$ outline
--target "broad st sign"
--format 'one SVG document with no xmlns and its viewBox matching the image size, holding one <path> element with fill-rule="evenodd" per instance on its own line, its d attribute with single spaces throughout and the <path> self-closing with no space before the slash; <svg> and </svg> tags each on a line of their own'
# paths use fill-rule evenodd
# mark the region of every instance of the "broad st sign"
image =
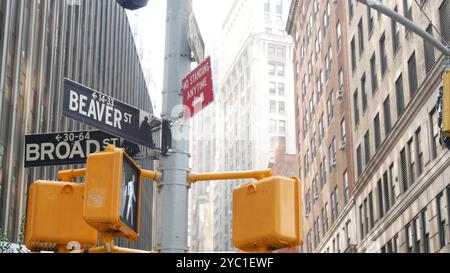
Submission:
<svg viewBox="0 0 450 273">
<path fill-rule="evenodd" d="M 155 148 L 155 144 L 153 140 L 151 124 L 154 124 L 155 117 L 153 115 L 124 103 L 111 97 L 74 82 L 68 79 L 64 79 L 64 86 L 63 115 L 92 126 L 112 134 L 153 149 Z"/>
<path fill-rule="evenodd" d="M 188 108 L 190 112 L 188 117 L 192 117 L 201 110 L 213 102 L 214 98 L 213 91 L 212 75 L 210 57 L 209 57 L 182 80 L 183 94 L 183 104 Z"/>
<path fill-rule="evenodd" d="M 80 131 L 78 132 L 69 132 L 42 134 L 28 135 L 25 136 L 25 167 L 50 166 L 54 165 L 77 164 L 84 164 L 90 154 L 104 150 L 107 145 L 112 144 L 118 147 L 121 147 L 120 139 L 109 134 L 99 131 Z"/>
</svg>

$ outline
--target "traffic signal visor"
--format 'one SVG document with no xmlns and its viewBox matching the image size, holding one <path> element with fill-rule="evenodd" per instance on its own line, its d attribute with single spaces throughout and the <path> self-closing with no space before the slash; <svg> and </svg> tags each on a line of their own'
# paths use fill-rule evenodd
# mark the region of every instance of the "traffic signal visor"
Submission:
<svg viewBox="0 0 450 273">
<path fill-rule="evenodd" d="M 444 70 L 443 79 L 443 100 L 442 104 L 443 118 L 443 133 L 448 137 L 450 137 L 450 69 L 448 68 Z"/>
<path fill-rule="evenodd" d="M 35 251 L 54 251 L 61 247 L 66 247 L 69 242 L 78 242 L 82 248 L 88 248 L 97 245 L 98 237 L 98 232 L 86 223 L 83 217 L 83 208 L 84 190 L 85 184 L 48 181 L 37 181 L 30 185 L 28 198 L 27 217 L 25 237 L 25 243 L 28 249 Z"/>
<path fill-rule="evenodd" d="M 233 244 L 239 249 L 245 251 L 256 251 L 262 249 L 274 250 L 289 247 L 293 247 L 302 244 L 302 231 L 301 188 L 301 184 L 297 178 L 274 177 L 269 177 L 258 182 L 244 185 L 233 191 Z"/>
<path fill-rule="evenodd" d="M 141 170 L 138 166 L 124 151 L 113 146 L 108 146 L 104 152 L 93 154 L 88 157 L 86 172 L 86 184 L 83 216 L 87 223 L 99 231 L 111 233 L 116 237 L 124 237 L 128 239 L 133 240 L 139 236 L 141 187 Z"/>
</svg>

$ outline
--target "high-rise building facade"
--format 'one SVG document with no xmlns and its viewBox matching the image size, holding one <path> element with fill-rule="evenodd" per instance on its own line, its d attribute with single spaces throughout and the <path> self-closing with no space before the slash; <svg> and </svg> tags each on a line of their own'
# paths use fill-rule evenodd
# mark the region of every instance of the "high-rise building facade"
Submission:
<svg viewBox="0 0 450 273">
<path fill-rule="evenodd" d="M 285 135 L 287 153 L 296 154 L 295 139 L 294 106 L 292 56 L 292 40 L 285 32 L 284 27 L 289 9 L 290 0 L 246 0 L 236 0 L 232 5 L 223 25 L 220 51 L 218 104 L 217 121 L 217 163 L 216 170 L 221 171 L 231 171 L 253 169 L 266 169 L 270 163 L 276 144 L 277 137 Z M 244 181 L 215 182 L 213 187 L 214 217 L 214 251 L 232 251 L 232 190 Z"/>
<path fill-rule="evenodd" d="M 152 106 L 134 42 L 125 12 L 114 0 L 95 1 L 79 0 L 56 1 L 42 0 L 0 0 L 0 7 L 0 189 L 0 218 L 1 228 L 7 231 L 13 241 L 17 239 L 22 216 L 25 214 L 28 186 L 37 179 L 55 180 L 57 171 L 64 168 L 70 168 L 75 166 L 54 167 L 24 168 L 24 135 L 28 134 L 92 129 L 85 125 L 62 116 L 63 81 L 65 77 L 151 113 Z M 139 240 L 130 244 L 119 240 L 119 244 L 144 249 L 150 249 L 152 237 L 153 186 L 149 183 L 143 183 L 143 189 L 141 211 L 141 236 Z M 154 163 L 150 160 L 139 160 L 138 164 L 145 168 L 152 169 Z M 138 157 L 145 158 L 148 151 L 142 148 L 142 152 Z"/>
<path fill-rule="evenodd" d="M 347 44 L 345 38 L 347 28 L 344 1 L 297 1 L 292 2 L 287 29 L 295 41 L 295 92 L 298 154 L 300 163 L 299 171 L 303 186 L 304 223 L 303 228 L 304 241 L 303 252 L 313 252 L 323 240 L 327 240 L 340 225 L 345 221 L 347 207 L 352 196 L 353 179 L 352 137 L 351 126 L 352 122 L 348 100 L 350 94 L 348 78 L 349 70 Z"/>
<path fill-rule="evenodd" d="M 333 8 L 332 13 L 344 13 L 342 40 L 347 52 L 348 76 L 347 102 L 351 117 L 347 127 L 352 135 L 352 141 L 346 144 L 353 154 L 354 182 L 351 197 L 345 208 L 339 212 L 338 218 L 343 220 L 316 244 L 304 245 L 304 251 L 317 252 L 449 252 L 450 182 L 448 178 L 450 170 L 450 153 L 440 146 L 440 132 L 436 107 L 438 91 L 442 84 L 441 74 L 444 57 L 427 42 L 391 19 L 356 1 L 337 1 L 341 8 Z M 450 39 L 450 1 L 400 1 L 388 0 L 383 3 L 416 23 L 430 33 L 448 43 Z M 299 12 L 306 2 L 298 3 Z M 301 18 L 299 22 L 294 19 L 293 24 L 302 24 Z M 307 35 L 307 28 L 300 35 Z"/>
</svg>

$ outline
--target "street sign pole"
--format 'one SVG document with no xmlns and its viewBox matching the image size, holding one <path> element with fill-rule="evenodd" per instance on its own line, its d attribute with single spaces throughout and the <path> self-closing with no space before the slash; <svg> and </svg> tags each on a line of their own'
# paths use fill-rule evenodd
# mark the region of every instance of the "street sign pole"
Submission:
<svg viewBox="0 0 450 273">
<path fill-rule="evenodd" d="M 191 1 L 181 0 L 167 0 L 166 41 L 162 114 L 162 118 L 172 121 L 172 143 L 171 148 L 166 155 L 161 156 L 160 163 L 160 168 L 163 178 L 158 190 L 157 211 L 157 239 L 155 248 L 162 253 L 183 253 L 187 251 L 188 227 L 188 185 L 187 180 L 189 155 L 188 151 L 189 143 L 189 124 L 188 119 L 182 117 L 183 109 L 178 106 L 183 105 L 182 98 L 181 85 L 182 79 L 190 70 L 190 57 L 191 51 L 186 35 L 189 13 L 191 9 Z"/>
</svg>

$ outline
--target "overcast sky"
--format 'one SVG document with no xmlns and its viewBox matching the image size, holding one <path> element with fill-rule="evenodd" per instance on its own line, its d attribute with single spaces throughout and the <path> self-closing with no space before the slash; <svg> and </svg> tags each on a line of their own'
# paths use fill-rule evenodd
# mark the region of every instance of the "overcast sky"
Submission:
<svg viewBox="0 0 450 273">
<path fill-rule="evenodd" d="M 144 46 L 150 55 L 152 71 L 155 83 L 154 87 L 150 86 L 150 95 L 153 103 L 157 105 L 155 114 L 159 116 L 161 109 L 161 93 L 163 85 L 164 54 L 165 40 L 165 30 L 166 0 L 149 0 L 148 5 L 137 13 L 139 21 L 139 30 L 146 37 L 144 41 Z M 215 35 L 220 32 L 222 23 L 229 10 L 231 3 L 235 0 L 193 0 L 193 7 L 206 47 L 211 43 Z"/>
</svg>

